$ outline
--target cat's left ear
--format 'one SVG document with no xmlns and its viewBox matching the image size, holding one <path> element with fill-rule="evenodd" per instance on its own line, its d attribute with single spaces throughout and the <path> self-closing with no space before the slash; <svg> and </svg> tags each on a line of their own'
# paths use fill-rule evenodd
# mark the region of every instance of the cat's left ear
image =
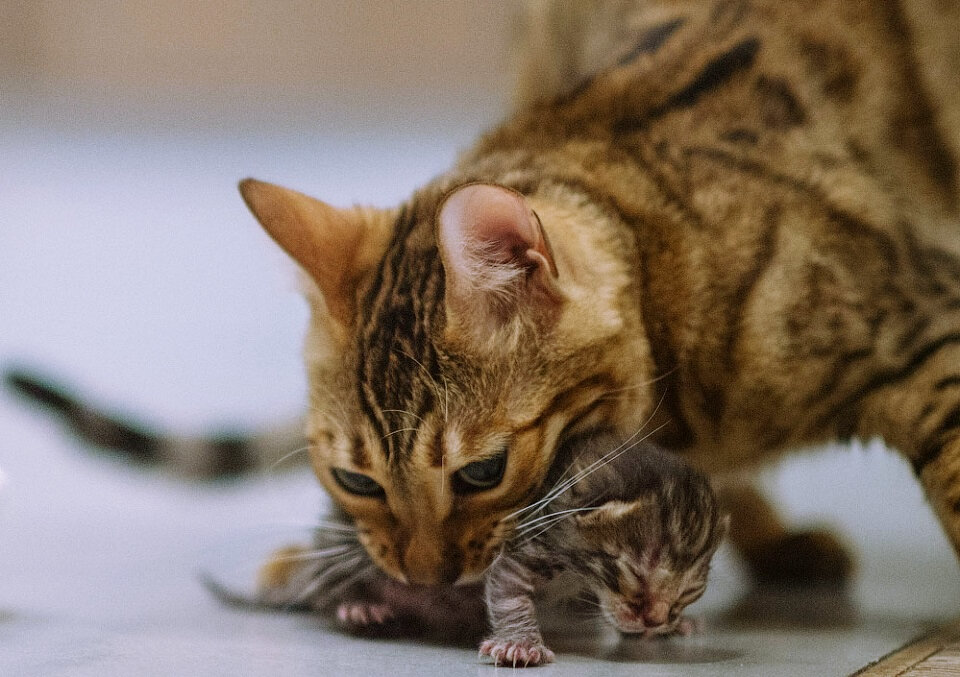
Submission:
<svg viewBox="0 0 960 677">
<path fill-rule="evenodd" d="M 519 313 L 534 314 L 550 313 L 563 298 L 558 283 L 558 271 L 552 250 L 542 223 L 523 195 L 502 186 L 478 183 L 465 185 L 451 192 L 439 207 L 437 219 L 438 242 L 446 276 L 447 319 L 456 327 L 469 328 L 474 334 L 489 335 Z"/>
<path fill-rule="evenodd" d="M 322 295 L 329 318 L 343 332 L 350 326 L 356 313 L 356 291 L 361 277 L 373 267 L 382 255 L 391 232 L 394 215 L 393 211 L 360 208 L 340 209 L 293 190 L 253 179 L 244 179 L 238 186 L 247 205 L 267 232 L 303 269 L 316 283 Z"/>
</svg>

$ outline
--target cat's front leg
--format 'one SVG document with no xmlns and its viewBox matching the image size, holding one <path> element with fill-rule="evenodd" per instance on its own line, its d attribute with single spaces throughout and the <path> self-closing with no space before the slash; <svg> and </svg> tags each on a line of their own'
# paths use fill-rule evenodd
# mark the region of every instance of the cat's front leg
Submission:
<svg viewBox="0 0 960 677">
<path fill-rule="evenodd" d="M 913 459 L 915 470 L 923 485 L 929 501 L 956 553 L 960 558 L 960 426 L 951 432 L 955 437 L 928 450 L 926 456 L 920 455 Z"/>
<path fill-rule="evenodd" d="M 501 555 L 491 566 L 487 575 L 485 589 L 488 618 L 492 631 L 490 636 L 481 643 L 479 650 L 480 656 L 489 656 L 497 666 L 525 667 L 544 664 L 554 661 L 554 654 L 544 643 L 536 616 L 536 609 L 533 598 L 537 576 L 527 568 L 507 555 Z"/>
</svg>

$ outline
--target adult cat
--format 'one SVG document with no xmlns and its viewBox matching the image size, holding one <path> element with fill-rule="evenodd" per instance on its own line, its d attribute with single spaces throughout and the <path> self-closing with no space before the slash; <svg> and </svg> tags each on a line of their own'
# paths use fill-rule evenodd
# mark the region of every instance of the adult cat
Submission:
<svg viewBox="0 0 960 677">
<path fill-rule="evenodd" d="M 457 164 L 395 210 L 338 209 L 291 190 L 252 180 L 241 182 L 242 196 L 268 232 L 303 268 L 312 315 L 306 349 L 311 397 L 307 426 L 313 470 L 339 506 L 355 519 L 361 540 L 379 567 L 398 579 L 421 584 L 476 581 L 513 527 L 508 516 L 535 496 L 563 438 L 600 425 L 631 434 L 651 417 L 656 441 L 716 477 L 732 510 L 731 536 L 758 577 L 777 580 L 843 579 L 850 562 L 837 542 L 824 533 L 791 534 L 747 482 L 751 469 L 785 450 L 842 438 L 879 436 L 909 459 L 955 549 L 960 545 L 960 229 L 956 156 L 960 145 L 960 4 L 953 2 L 808 0 L 630 1 L 532 3 L 517 111 L 462 156 Z"/>
</svg>

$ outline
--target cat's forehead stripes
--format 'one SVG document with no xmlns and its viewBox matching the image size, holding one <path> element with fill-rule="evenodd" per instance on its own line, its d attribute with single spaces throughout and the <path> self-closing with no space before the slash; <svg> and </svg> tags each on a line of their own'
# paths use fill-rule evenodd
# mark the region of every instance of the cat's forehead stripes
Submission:
<svg viewBox="0 0 960 677">
<path fill-rule="evenodd" d="M 444 466 L 445 452 L 446 447 L 444 431 L 442 427 L 438 426 L 434 436 L 433 443 L 429 451 L 430 466 L 436 468 L 441 468 Z"/>
<path fill-rule="evenodd" d="M 442 307 L 443 272 L 433 235 L 433 213 L 429 205 L 415 201 L 400 211 L 392 241 L 377 271 L 363 307 L 365 311 L 358 334 L 358 362 L 357 367 L 359 399 L 362 410 L 380 439 L 379 446 L 391 464 L 407 462 L 423 420 L 441 399 L 441 380 L 436 349 L 433 342 L 433 330 Z"/>
<path fill-rule="evenodd" d="M 351 443 L 350 450 L 350 459 L 353 466 L 358 470 L 370 470 L 372 467 L 368 449 L 360 437 L 355 437 Z"/>
</svg>

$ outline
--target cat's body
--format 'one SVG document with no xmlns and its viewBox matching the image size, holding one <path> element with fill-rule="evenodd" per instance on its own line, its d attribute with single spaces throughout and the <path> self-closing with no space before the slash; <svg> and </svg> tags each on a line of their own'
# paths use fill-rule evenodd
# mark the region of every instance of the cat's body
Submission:
<svg viewBox="0 0 960 677">
<path fill-rule="evenodd" d="M 516 532 L 506 543 L 486 574 L 486 601 L 491 633 L 481 645 L 481 654 L 490 656 L 496 664 L 533 665 L 553 660 L 553 654 L 544 643 L 537 620 L 534 595 L 541 586 L 561 573 L 576 582 L 567 595 L 584 594 L 594 597 L 605 619 L 621 632 L 649 637 L 688 632 L 693 624 L 679 614 L 705 590 L 710 561 L 727 527 L 707 479 L 669 454 L 650 444 L 639 444 L 618 435 L 598 434 L 566 443 L 564 447 L 572 456 L 558 462 L 564 473 L 552 472 L 546 483 L 552 488 L 521 515 Z"/>
<path fill-rule="evenodd" d="M 240 184 L 244 197 L 265 228 L 303 268 L 313 315 L 306 350 L 311 396 L 307 428 L 314 471 L 336 501 L 356 521 L 362 541 L 379 567 L 398 579 L 422 584 L 477 581 L 512 532 L 512 517 L 539 492 L 562 440 L 591 427 L 637 430 L 662 400 L 653 424 L 663 426 L 655 440 L 726 484 L 733 540 L 760 578 L 842 578 L 850 564 L 834 542 L 821 536 L 796 540 L 747 482 L 751 469 L 786 450 L 836 439 L 881 437 L 910 461 L 955 549 L 960 547 L 960 231 L 957 156 L 960 145 L 960 89 L 957 84 L 960 3 L 808 0 L 614 1 L 535 3 L 518 110 L 398 210 L 336 209 L 295 192 L 251 180 Z"/>
<path fill-rule="evenodd" d="M 450 172 L 424 187 L 398 212 L 364 216 L 330 209 L 291 192 L 250 181 L 241 188 L 254 213 L 318 283 L 307 356 L 314 400 L 309 425 L 318 476 L 367 532 L 365 543 L 385 571 L 420 582 L 475 580 L 512 528 L 504 518 L 529 499 L 545 477 L 560 439 L 594 425 L 635 431 L 663 397 L 657 420 L 667 425 L 655 440 L 717 476 L 745 472 L 786 449 L 837 439 L 880 436 L 910 459 L 954 545 L 960 542 L 960 444 L 956 441 L 960 404 L 960 230 L 956 216 L 956 161 L 914 64 L 901 10 L 894 3 L 778 2 L 619 3 L 635 9 L 625 28 L 635 42 L 559 97 L 532 103 L 480 140 Z M 733 504 L 733 535 L 746 553 L 785 536 L 773 519 L 758 533 Z M 481 492 L 459 484 L 457 472 L 504 453 L 508 460 L 502 477 Z M 333 467 L 365 476 L 379 488 L 368 496 L 337 483 Z M 324 255 L 335 245 L 350 253 L 350 263 Z"/>
</svg>

